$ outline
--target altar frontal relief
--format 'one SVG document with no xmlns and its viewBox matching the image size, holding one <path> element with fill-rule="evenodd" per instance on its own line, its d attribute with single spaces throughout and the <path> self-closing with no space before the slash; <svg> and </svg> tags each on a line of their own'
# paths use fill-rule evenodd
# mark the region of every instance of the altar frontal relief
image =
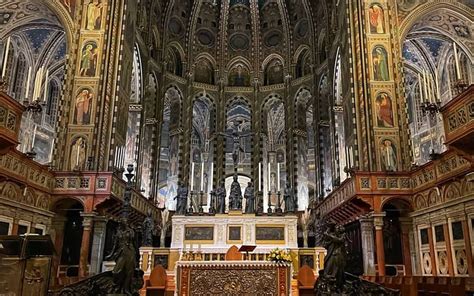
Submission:
<svg viewBox="0 0 474 296">
<path fill-rule="evenodd" d="M 283 242 L 284 244 L 285 238 L 285 227 L 283 226 L 257 226 L 256 229 L 256 238 L 257 242 L 262 243 L 270 242 L 272 243 L 279 242 Z"/>
<path fill-rule="evenodd" d="M 212 242 L 214 239 L 214 227 L 212 226 L 186 226 L 185 229 L 185 241 L 208 241 Z"/>
</svg>

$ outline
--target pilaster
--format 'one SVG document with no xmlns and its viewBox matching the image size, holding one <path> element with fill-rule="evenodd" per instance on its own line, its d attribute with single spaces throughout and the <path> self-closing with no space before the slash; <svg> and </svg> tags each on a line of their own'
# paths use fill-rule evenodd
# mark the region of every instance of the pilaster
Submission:
<svg viewBox="0 0 474 296">
<path fill-rule="evenodd" d="M 374 219 L 369 216 L 359 219 L 361 229 L 361 233 L 362 251 L 363 261 L 364 275 L 368 276 L 375 275 L 375 267 L 374 234 Z"/>
<path fill-rule="evenodd" d="M 376 247 L 378 274 L 380 276 L 385 276 L 385 255 L 384 250 L 383 227 L 384 223 L 383 218 L 385 217 L 385 213 L 376 213 L 372 214 L 374 221 L 375 230 L 376 238 Z"/>
<path fill-rule="evenodd" d="M 93 237 L 91 253 L 91 259 L 89 271 L 90 275 L 97 274 L 101 272 L 102 263 L 105 244 L 106 230 L 107 219 L 101 216 L 93 217 Z"/>
</svg>

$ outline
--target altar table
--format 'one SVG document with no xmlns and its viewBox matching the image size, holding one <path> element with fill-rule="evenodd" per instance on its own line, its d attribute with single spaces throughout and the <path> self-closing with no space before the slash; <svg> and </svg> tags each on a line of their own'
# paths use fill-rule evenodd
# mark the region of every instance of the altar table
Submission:
<svg viewBox="0 0 474 296">
<path fill-rule="evenodd" d="M 271 262 L 259 261 L 229 261 L 213 262 L 179 261 L 176 266 L 177 296 L 200 295 L 235 295 L 250 296 L 256 295 L 281 296 L 290 295 L 291 285 L 291 266 L 288 264 L 280 264 Z"/>
</svg>

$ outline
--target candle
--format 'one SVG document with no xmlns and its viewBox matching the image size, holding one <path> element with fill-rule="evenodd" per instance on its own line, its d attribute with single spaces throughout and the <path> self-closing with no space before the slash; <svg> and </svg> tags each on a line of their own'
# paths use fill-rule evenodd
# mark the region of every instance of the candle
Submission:
<svg viewBox="0 0 474 296">
<path fill-rule="evenodd" d="M 204 190 L 204 162 L 202 162 L 201 165 L 201 192 L 205 191 Z"/>
<path fill-rule="evenodd" d="M 213 183 L 214 171 L 214 164 L 212 161 L 211 166 L 211 176 L 210 180 L 211 184 Z M 212 191 L 212 188 L 211 189 Z"/>
<path fill-rule="evenodd" d="M 32 67 L 30 66 L 28 71 L 28 75 L 26 84 L 25 99 L 26 100 L 28 100 L 30 85 L 31 81 Z"/>
<path fill-rule="evenodd" d="M 55 138 L 54 137 L 51 145 L 51 149 L 49 157 L 49 162 L 52 162 L 53 156 L 54 146 L 55 142 Z"/>
<path fill-rule="evenodd" d="M 192 162 L 191 171 L 191 178 L 190 185 L 191 191 L 193 191 L 194 183 L 194 164 L 195 166 L 194 162 Z"/>
<path fill-rule="evenodd" d="M 9 52 L 11 40 L 10 36 L 9 38 L 8 36 L 7 41 L 5 51 L 3 62 L 2 77 L 3 78 L 5 77 L 7 65 L 8 63 Z"/>
<path fill-rule="evenodd" d="M 428 76 L 427 77 L 427 85 L 429 100 L 430 103 L 432 103 L 433 97 L 432 90 L 431 75 L 430 75 Z"/>
<path fill-rule="evenodd" d="M 261 193 L 262 189 L 262 181 L 261 177 L 262 169 L 262 164 L 263 163 L 259 162 L 258 173 L 258 178 L 259 190 Z"/>
<path fill-rule="evenodd" d="M 429 101 L 430 99 L 429 100 L 429 95 L 427 89 L 427 81 L 426 72 L 424 69 L 423 74 L 424 89 L 424 93 L 425 101 Z"/>
<path fill-rule="evenodd" d="M 48 86 L 49 70 L 47 70 L 46 73 L 45 81 L 44 86 L 44 96 L 43 100 L 46 104 L 47 100 Z"/>
<path fill-rule="evenodd" d="M 32 141 L 31 145 L 31 149 L 35 148 L 34 147 L 34 144 L 36 136 L 37 129 L 37 125 L 35 125 L 33 133 Z"/>
<path fill-rule="evenodd" d="M 457 46 L 457 45 L 454 41 L 453 45 L 454 53 L 455 63 L 455 67 L 457 80 L 461 80 L 460 66 L 458 53 Z"/>
<path fill-rule="evenodd" d="M 436 88 L 436 94 L 437 100 L 435 101 L 441 101 L 441 96 L 439 82 L 438 72 L 436 70 L 435 72 Z"/>
<path fill-rule="evenodd" d="M 271 192 L 271 165 L 269 161 L 268 166 L 268 191 Z"/>
<path fill-rule="evenodd" d="M 424 101 L 423 90 L 421 76 L 419 73 L 418 76 L 419 89 L 420 97 L 420 102 L 423 103 Z"/>
<path fill-rule="evenodd" d="M 280 181 L 280 163 L 277 163 L 277 186 L 279 192 L 281 190 Z"/>
</svg>

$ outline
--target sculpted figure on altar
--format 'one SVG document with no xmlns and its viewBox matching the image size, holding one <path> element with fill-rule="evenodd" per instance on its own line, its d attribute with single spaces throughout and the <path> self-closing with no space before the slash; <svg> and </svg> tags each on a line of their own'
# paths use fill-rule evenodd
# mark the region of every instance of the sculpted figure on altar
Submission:
<svg viewBox="0 0 474 296">
<path fill-rule="evenodd" d="M 226 192 L 225 185 L 224 181 L 221 181 L 220 186 L 216 189 L 215 194 L 217 198 L 217 202 L 216 200 L 217 206 L 217 213 L 222 214 L 226 213 L 225 212 L 226 204 Z"/>
<path fill-rule="evenodd" d="M 295 212 L 296 208 L 296 203 L 294 195 L 294 192 L 289 183 L 287 183 L 284 192 L 285 212 L 289 213 L 294 212 Z"/>
<path fill-rule="evenodd" d="M 180 215 L 184 215 L 186 214 L 188 195 L 188 188 L 184 184 L 182 181 L 178 181 L 178 183 L 177 196 L 173 199 L 177 200 L 176 213 L 176 214 Z"/>
<path fill-rule="evenodd" d="M 229 199 L 230 201 L 230 209 L 233 210 L 241 210 L 242 208 L 242 193 L 240 184 L 238 181 L 238 175 L 234 173 L 233 181 L 231 185 L 231 190 Z"/>
<path fill-rule="evenodd" d="M 246 203 L 245 212 L 246 214 L 250 214 L 255 213 L 255 203 L 254 188 L 252 182 L 249 182 L 244 194 L 244 198 L 246 199 Z"/>
</svg>

